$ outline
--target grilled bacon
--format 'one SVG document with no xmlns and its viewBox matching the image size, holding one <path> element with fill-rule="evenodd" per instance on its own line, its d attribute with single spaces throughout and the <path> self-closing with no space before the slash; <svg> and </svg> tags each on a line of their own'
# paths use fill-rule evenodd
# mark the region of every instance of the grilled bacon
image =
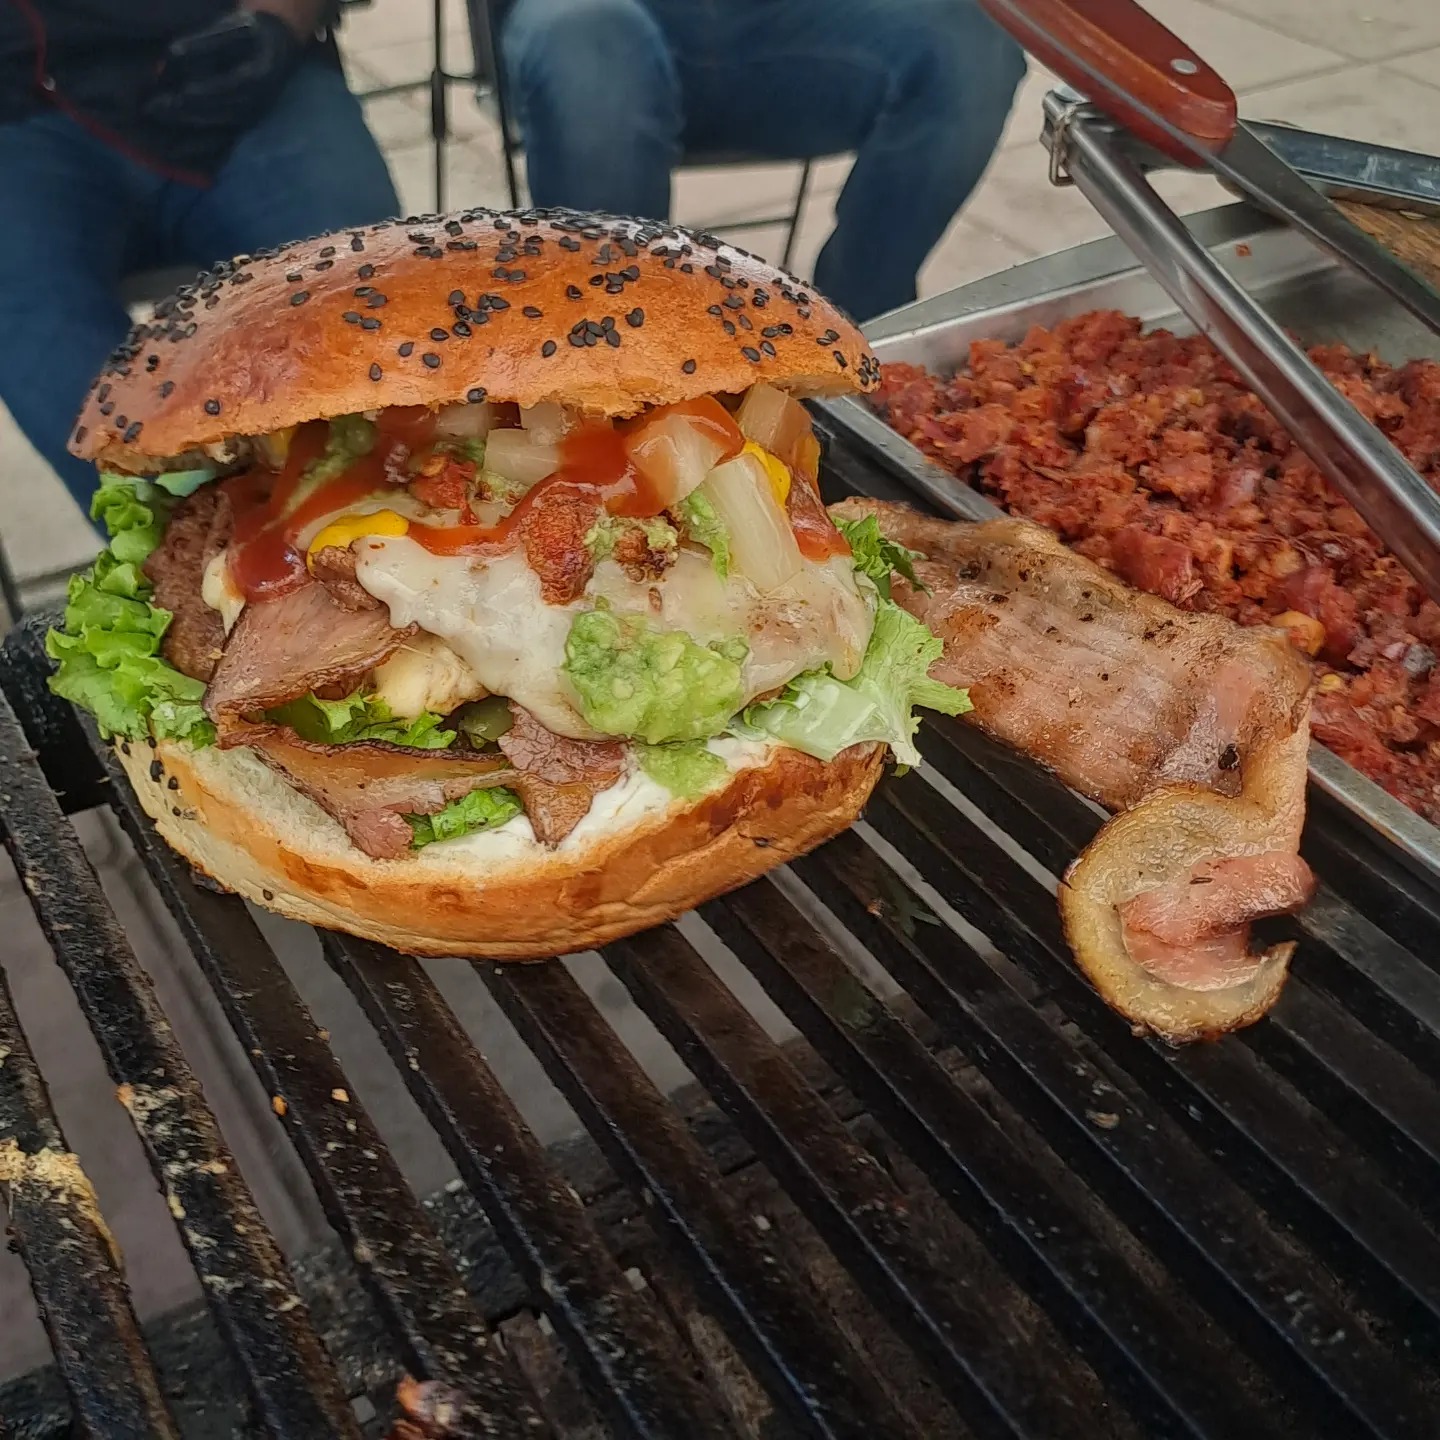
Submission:
<svg viewBox="0 0 1440 1440">
<path fill-rule="evenodd" d="M 1250 921 L 1299 908 L 1314 884 L 1297 852 L 1303 813 L 1311 675 L 1281 635 L 1175 609 L 1072 553 L 1044 528 L 1013 518 L 972 525 L 933 519 L 902 506 L 851 499 L 834 508 L 843 515 L 874 514 L 887 537 L 926 556 L 914 566 L 923 590 L 895 578 L 894 597 L 943 639 L 945 652 L 932 668 L 933 677 L 969 689 L 973 721 L 997 738 L 1046 765 L 1068 785 L 1118 813 L 1072 867 L 1061 890 L 1061 912 L 1078 961 L 1107 1001 L 1137 1023 L 1175 1041 L 1216 1034 L 1256 1020 L 1277 997 L 1293 945 L 1250 953 Z"/>
</svg>

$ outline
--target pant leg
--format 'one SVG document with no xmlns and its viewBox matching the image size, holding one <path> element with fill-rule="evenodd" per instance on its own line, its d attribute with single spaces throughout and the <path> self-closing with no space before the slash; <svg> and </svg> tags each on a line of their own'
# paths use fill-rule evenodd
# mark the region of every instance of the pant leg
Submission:
<svg viewBox="0 0 1440 1440">
<path fill-rule="evenodd" d="M 677 52 L 687 111 L 687 143 L 699 147 L 728 146 L 782 158 L 856 151 L 855 164 L 837 206 L 837 225 L 816 263 L 817 288 L 862 321 L 913 299 L 919 269 L 984 172 L 998 141 L 1024 70 L 1024 53 L 969 0 L 649 0 L 667 33 L 674 24 L 693 28 L 695 6 L 710 6 L 710 34 L 704 47 Z"/>
<path fill-rule="evenodd" d="M 341 72 L 320 58 L 302 64 L 275 105 L 239 140 L 211 186 L 203 190 L 171 182 L 162 191 L 159 224 L 170 259 L 207 266 L 219 260 L 340 229 L 363 226 L 396 215 L 400 207 L 385 161 L 365 122 L 360 102 L 350 91 Z"/>
<path fill-rule="evenodd" d="M 76 503 L 86 510 L 97 483 L 94 466 L 69 454 L 66 447 L 88 389 L 131 325 L 117 290 L 153 183 L 65 116 L 48 114 L 0 127 L 0 335 L 0 396 L 25 435 L 61 478 Z"/>
<path fill-rule="evenodd" d="M 666 220 L 670 203 L 670 172 L 679 157 L 682 119 L 675 65 L 662 34 L 642 0 L 516 0 L 505 19 L 501 40 L 502 63 L 523 135 L 530 192 L 535 203 Z"/>
</svg>

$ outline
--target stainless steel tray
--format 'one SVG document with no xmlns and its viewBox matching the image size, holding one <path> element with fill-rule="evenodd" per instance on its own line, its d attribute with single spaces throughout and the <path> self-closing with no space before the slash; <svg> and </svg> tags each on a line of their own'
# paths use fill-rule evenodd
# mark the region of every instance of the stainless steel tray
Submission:
<svg viewBox="0 0 1440 1440">
<path fill-rule="evenodd" d="M 984 338 L 1018 341 L 1032 325 L 1049 325 L 1092 309 L 1116 309 L 1183 334 L 1194 328 L 1120 240 L 1112 237 L 1041 258 L 890 313 L 865 328 L 875 353 L 884 362 L 909 362 L 946 375 L 966 364 L 971 341 Z M 1339 341 L 1397 363 L 1417 357 L 1440 357 L 1440 339 L 1399 307 L 1295 233 L 1242 202 L 1186 218 L 1192 233 L 1268 312 L 1307 343 Z M 846 399 L 820 402 L 829 423 L 933 506 L 962 519 L 985 520 L 1001 513 L 990 501 L 937 466 L 887 426 L 865 401 Z M 1440 831 L 1318 743 L 1311 743 L 1310 772 L 1314 785 L 1391 843 L 1413 868 L 1440 880 Z"/>
</svg>

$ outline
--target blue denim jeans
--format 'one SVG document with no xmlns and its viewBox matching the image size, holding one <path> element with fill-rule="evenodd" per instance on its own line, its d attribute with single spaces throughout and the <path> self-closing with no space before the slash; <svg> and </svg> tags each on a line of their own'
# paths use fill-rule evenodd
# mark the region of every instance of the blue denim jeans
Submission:
<svg viewBox="0 0 1440 1440">
<path fill-rule="evenodd" d="M 126 274 L 173 265 L 207 266 L 222 258 L 392 216 L 400 207 L 383 159 L 341 74 L 322 60 L 303 64 L 275 106 L 241 137 L 211 187 L 201 188 L 169 180 L 106 146 L 74 121 L 55 111 L 0 127 L 0 397 L 82 508 L 97 485 L 93 466 L 69 455 L 65 447 L 88 387 L 131 324 L 117 289 Z"/>
<path fill-rule="evenodd" d="M 856 151 L 855 164 L 838 202 L 835 227 L 817 261 L 814 279 L 819 289 L 861 321 L 912 300 L 920 267 L 980 178 L 998 142 L 1024 68 L 1023 52 L 970 0 L 512 0 L 501 35 L 502 62 L 524 137 L 530 188 L 536 203 L 668 218 L 671 170 L 682 156 L 729 151 L 785 160 Z"/>
</svg>

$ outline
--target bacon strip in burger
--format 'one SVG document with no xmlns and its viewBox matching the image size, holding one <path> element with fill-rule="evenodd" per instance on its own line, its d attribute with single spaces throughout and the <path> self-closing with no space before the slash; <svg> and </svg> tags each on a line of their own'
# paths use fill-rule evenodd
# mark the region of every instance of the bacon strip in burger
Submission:
<svg viewBox="0 0 1440 1440">
<path fill-rule="evenodd" d="M 1294 945 L 1250 949 L 1251 922 L 1297 909 L 1309 899 L 1314 881 L 1298 850 L 1304 807 L 1311 675 L 1281 634 L 1176 610 L 1065 548 L 1047 529 L 1013 518 L 974 524 L 933 519 L 904 506 L 851 499 L 831 509 L 844 519 L 873 515 L 887 538 L 923 556 L 912 563 L 917 585 L 897 575 L 892 593 L 945 642 L 931 675 L 968 690 L 973 720 L 994 737 L 1043 763 L 1069 786 L 1117 813 L 1072 866 L 1059 893 L 1066 932 L 1079 963 L 1107 1001 L 1133 1021 L 1175 1042 L 1214 1035 L 1259 1019 L 1277 998 Z"/>
</svg>

